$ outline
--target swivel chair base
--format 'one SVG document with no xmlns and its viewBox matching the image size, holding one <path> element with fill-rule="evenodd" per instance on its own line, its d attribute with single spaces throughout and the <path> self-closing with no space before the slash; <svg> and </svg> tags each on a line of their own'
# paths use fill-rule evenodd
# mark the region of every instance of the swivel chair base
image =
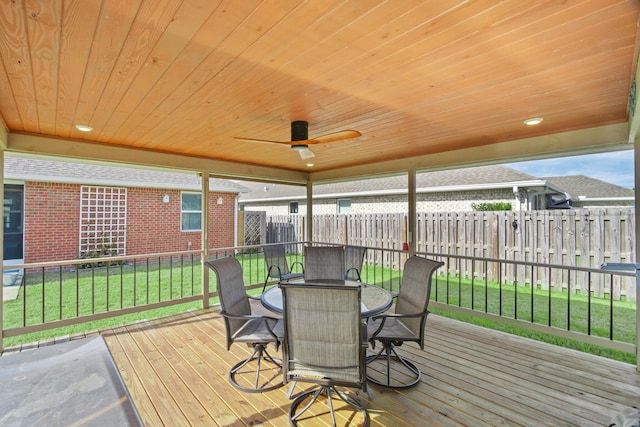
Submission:
<svg viewBox="0 0 640 427">
<path fill-rule="evenodd" d="M 233 366 L 229 373 L 229 380 L 233 386 L 242 391 L 250 393 L 258 393 L 265 392 L 279 388 L 285 384 L 281 381 L 272 385 L 269 381 L 260 386 L 260 381 L 261 365 L 262 361 L 272 364 L 279 368 L 279 374 L 273 378 L 281 378 L 281 373 L 282 363 L 281 359 L 271 357 L 264 344 L 255 344 L 253 354 L 247 359 L 240 362 Z M 248 364 L 253 362 L 255 361 L 257 365 L 255 371 L 255 379 L 253 387 L 247 387 L 239 384 L 239 382 L 235 379 L 239 371 Z"/>
<path fill-rule="evenodd" d="M 395 345 L 391 343 L 383 343 L 383 346 L 377 354 L 368 356 L 367 355 L 366 362 L 368 366 L 370 364 L 381 357 L 387 363 L 384 363 L 386 370 L 386 381 L 383 381 L 368 375 L 367 380 L 380 386 L 395 389 L 403 389 L 412 387 L 419 383 L 421 379 L 421 371 L 414 363 L 401 357 L 395 350 Z M 408 382 L 400 383 L 392 383 L 391 373 L 391 369 L 393 362 L 397 365 L 412 379 Z"/>
<path fill-rule="evenodd" d="M 290 425 L 297 426 L 297 419 L 313 405 L 321 394 L 327 395 L 327 402 L 333 426 L 337 426 L 333 405 L 333 396 L 337 396 L 348 405 L 361 413 L 363 420 L 362 427 L 369 426 L 370 421 L 368 413 L 365 407 L 361 405 L 359 401 L 343 392 L 337 389 L 334 386 L 322 385 L 315 389 L 302 393 L 292 402 L 289 413 Z M 296 412 L 297 409 L 309 396 L 311 399 L 300 411 Z"/>
</svg>

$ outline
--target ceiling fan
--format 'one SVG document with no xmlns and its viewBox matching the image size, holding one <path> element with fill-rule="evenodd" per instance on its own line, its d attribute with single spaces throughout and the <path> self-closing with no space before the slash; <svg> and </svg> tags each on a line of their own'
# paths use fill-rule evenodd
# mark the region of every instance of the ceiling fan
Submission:
<svg viewBox="0 0 640 427">
<path fill-rule="evenodd" d="M 308 137 L 308 121 L 293 121 L 291 124 L 291 141 L 277 141 L 238 137 L 233 137 L 236 139 L 250 142 L 267 143 L 272 144 L 289 145 L 292 150 L 297 151 L 303 160 L 316 156 L 309 147 L 309 145 L 333 142 L 362 136 L 360 132 L 352 130 L 346 130 L 320 136 L 310 139 Z"/>
</svg>

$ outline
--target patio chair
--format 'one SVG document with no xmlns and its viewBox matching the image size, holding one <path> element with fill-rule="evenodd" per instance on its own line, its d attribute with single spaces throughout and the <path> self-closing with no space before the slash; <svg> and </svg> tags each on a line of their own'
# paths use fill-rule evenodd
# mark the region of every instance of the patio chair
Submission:
<svg viewBox="0 0 640 427">
<path fill-rule="evenodd" d="M 267 350 L 267 344 L 274 344 L 278 352 L 281 338 L 284 334 L 282 320 L 273 317 L 254 315 L 252 311 L 248 296 L 245 289 L 241 264 L 234 257 L 227 257 L 205 262 L 205 266 L 214 271 L 217 279 L 217 288 L 225 326 L 228 351 L 234 342 L 245 343 L 253 348 L 253 352 L 250 357 L 235 364 L 229 372 L 229 380 L 234 387 L 246 392 L 262 392 L 274 389 L 283 385 L 282 381 L 272 383 L 271 379 L 279 377 L 281 370 L 281 359 L 272 357 Z M 255 378 L 252 386 L 241 385 L 238 380 L 238 376 L 246 375 L 246 371 L 241 371 L 244 367 L 255 362 L 255 369 L 249 369 L 249 374 L 253 379 L 255 371 Z M 278 373 L 271 378 L 264 379 L 260 377 L 264 370 L 261 365 L 263 361 L 271 365 L 270 369 L 277 368 Z"/>
<path fill-rule="evenodd" d="M 399 355 L 395 348 L 406 342 L 416 342 L 424 351 L 424 331 L 426 319 L 429 313 L 428 308 L 433 273 L 445 263 L 416 256 L 412 256 L 407 259 L 404 266 L 400 291 L 397 297 L 394 313 L 387 313 L 370 318 L 368 324 L 369 341 L 374 349 L 376 341 L 380 342 L 382 347 L 378 353 L 367 357 L 370 372 L 368 380 L 376 384 L 386 387 L 399 389 L 416 385 L 421 380 L 421 372 L 415 364 Z M 395 380 L 392 384 L 391 371 L 406 371 L 396 375 L 410 380 Z M 379 376 L 372 376 L 374 371 L 381 371 L 386 379 L 382 380 Z M 382 359 L 384 363 L 375 365 L 376 369 L 372 369 L 372 363 L 378 359 Z"/>
<path fill-rule="evenodd" d="M 305 247 L 304 262 L 304 277 L 305 281 L 329 280 L 337 280 L 344 281 L 345 276 L 344 246 L 310 246 Z"/>
<path fill-rule="evenodd" d="M 361 281 L 361 272 L 364 259 L 367 249 L 367 247 L 346 245 L 344 248 L 345 268 L 345 280 L 352 280 Z"/>
<path fill-rule="evenodd" d="M 310 383 L 319 385 L 297 395 L 291 404 L 289 418 L 293 426 L 311 406 L 318 401 L 318 396 L 325 395 L 332 423 L 336 425 L 334 405 L 338 398 L 363 415 L 363 425 L 368 425 L 369 419 L 367 410 L 356 398 L 337 387 L 347 387 L 367 392 L 366 369 L 366 327 L 362 322 L 360 312 L 361 291 L 359 286 L 348 287 L 340 285 L 335 286 L 318 284 L 314 286 L 288 283 L 280 285 L 283 295 L 284 321 L 283 365 L 284 371 L 284 382 Z M 324 409 L 318 409 L 315 413 L 326 413 Z"/>
<path fill-rule="evenodd" d="M 279 283 L 288 281 L 304 277 L 304 268 L 302 263 L 295 261 L 290 268 L 286 257 L 285 244 L 277 244 L 275 245 L 268 245 L 262 246 L 263 253 L 267 271 L 262 291 L 264 291 L 270 278 L 278 280 Z M 298 266 L 301 271 L 295 273 L 290 270 L 297 266 Z"/>
</svg>

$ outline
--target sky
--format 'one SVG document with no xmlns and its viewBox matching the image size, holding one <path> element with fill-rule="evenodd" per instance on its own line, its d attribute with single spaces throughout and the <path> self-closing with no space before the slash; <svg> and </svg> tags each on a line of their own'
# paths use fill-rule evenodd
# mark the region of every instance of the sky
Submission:
<svg viewBox="0 0 640 427">
<path fill-rule="evenodd" d="M 574 175 L 584 175 L 631 189 L 634 188 L 634 158 L 633 150 L 566 157 L 544 160 L 529 161 L 504 164 L 507 166 L 538 178 L 544 177 Z"/>
</svg>

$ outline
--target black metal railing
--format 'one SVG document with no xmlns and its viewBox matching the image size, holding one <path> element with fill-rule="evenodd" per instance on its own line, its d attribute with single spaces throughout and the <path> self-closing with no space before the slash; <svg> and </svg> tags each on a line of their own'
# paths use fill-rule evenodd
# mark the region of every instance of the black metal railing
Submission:
<svg viewBox="0 0 640 427">
<path fill-rule="evenodd" d="M 636 352 L 635 298 L 626 301 L 626 286 L 635 282 L 635 274 L 540 263 L 431 253 L 417 254 L 442 261 L 446 264 L 436 272 L 432 286 L 431 306 L 456 311 L 630 352 Z M 122 315 L 187 303 L 192 307 L 216 302 L 215 280 L 208 280 L 211 272 L 202 273 L 201 250 L 169 253 L 27 264 L 5 268 L 23 271 L 22 285 L 16 297 L 4 301 L 2 329 L 4 338 Z M 379 248 L 367 248 L 360 276 L 363 282 L 383 288 L 393 293 L 400 290 L 403 266 L 409 252 Z M 208 259 L 232 255 L 241 262 L 248 291 L 255 294 L 261 291 L 267 273 L 261 245 L 209 249 Z M 295 262 L 304 263 L 303 255 L 305 242 L 287 242 L 287 256 L 291 266 Z M 203 279 L 208 281 L 209 294 L 204 296 Z M 332 243 L 313 242 L 314 246 Z M 595 283 L 598 289 L 597 294 L 591 287 Z"/>
</svg>

